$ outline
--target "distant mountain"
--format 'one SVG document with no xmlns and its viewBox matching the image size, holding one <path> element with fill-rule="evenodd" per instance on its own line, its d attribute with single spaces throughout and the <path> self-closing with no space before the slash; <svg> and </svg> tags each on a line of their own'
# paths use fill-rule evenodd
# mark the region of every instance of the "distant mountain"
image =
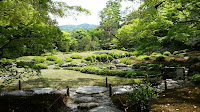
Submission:
<svg viewBox="0 0 200 112">
<path fill-rule="evenodd" d="M 85 30 L 90 30 L 99 26 L 100 25 L 88 24 L 82 24 L 78 25 L 63 25 L 58 27 L 63 31 L 74 31 L 78 29 L 83 28 Z"/>
</svg>

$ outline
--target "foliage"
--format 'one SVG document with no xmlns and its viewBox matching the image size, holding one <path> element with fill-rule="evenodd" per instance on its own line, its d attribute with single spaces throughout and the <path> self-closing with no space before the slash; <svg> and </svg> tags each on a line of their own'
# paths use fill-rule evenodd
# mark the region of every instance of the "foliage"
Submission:
<svg viewBox="0 0 200 112">
<path fill-rule="evenodd" d="M 66 61 L 66 62 L 70 62 L 74 60 L 73 59 L 68 57 L 65 57 Z"/>
<path fill-rule="evenodd" d="M 55 63 L 51 61 L 44 61 L 49 65 L 54 65 Z"/>
<path fill-rule="evenodd" d="M 189 55 L 186 53 L 181 53 L 177 55 L 179 56 L 177 57 L 184 57 Z"/>
<path fill-rule="evenodd" d="M 52 69 L 60 69 L 60 67 L 58 66 L 56 66 Z"/>
<path fill-rule="evenodd" d="M 137 60 L 150 60 L 150 56 L 145 55 L 141 55 L 137 57 Z"/>
<path fill-rule="evenodd" d="M 55 63 L 58 64 L 59 64 L 59 66 L 63 65 L 64 64 L 63 60 L 58 58 Z"/>
<path fill-rule="evenodd" d="M 79 71 L 83 73 L 95 74 L 100 75 L 115 76 L 123 77 L 134 78 L 136 76 L 142 76 L 146 75 L 142 72 L 138 71 L 114 71 L 107 69 L 101 69 L 94 67 L 87 66 L 85 67 L 66 67 L 63 69 L 72 70 Z"/>
<path fill-rule="evenodd" d="M 82 56 L 78 54 L 73 54 L 75 55 L 71 55 L 70 58 L 75 59 L 82 59 Z"/>
<path fill-rule="evenodd" d="M 172 55 L 171 54 L 169 51 L 165 51 L 163 54 L 163 55 L 168 56 Z"/>
<path fill-rule="evenodd" d="M 39 63 L 41 64 L 36 64 L 35 66 L 40 68 L 41 69 L 48 69 L 48 66 L 45 64 Z"/>
<path fill-rule="evenodd" d="M 134 63 L 129 59 L 131 58 L 121 58 L 120 61 L 120 63 L 125 63 L 123 64 L 130 65 Z"/>
<path fill-rule="evenodd" d="M 165 60 L 165 56 L 161 55 L 156 55 L 155 60 L 158 61 L 164 61 Z"/>
<path fill-rule="evenodd" d="M 57 61 L 58 59 L 58 57 L 51 55 L 52 56 L 47 56 L 46 60 L 53 61 Z"/>
<path fill-rule="evenodd" d="M 174 62 L 175 60 L 175 58 L 174 57 L 170 57 L 169 60 L 169 62 Z"/>
<path fill-rule="evenodd" d="M 196 74 L 192 76 L 191 81 L 197 84 L 200 84 L 200 74 Z"/>
<path fill-rule="evenodd" d="M 137 106 L 137 111 L 146 111 L 150 110 L 151 105 L 151 101 L 156 98 L 158 97 L 158 95 L 153 87 L 149 86 L 151 85 L 149 84 L 145 85 L 137 85 L 133 87 L 135 88 L 131 93 L 127 93 L 128 98 Z"/>
<path fill-rule="evenodd" d="M 45 62 L 47 60 L 45 58 L 40 56 L 37 56 L 32 59 L 33 60 L 39 63 Z"/>
</svg>

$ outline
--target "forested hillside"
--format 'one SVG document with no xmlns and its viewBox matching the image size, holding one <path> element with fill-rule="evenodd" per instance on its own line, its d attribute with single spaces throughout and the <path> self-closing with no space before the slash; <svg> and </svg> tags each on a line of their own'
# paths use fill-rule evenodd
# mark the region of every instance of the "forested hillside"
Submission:
<svg viewBox="0 0 200 112">
<path fill-rule="evenodd" d="M 99 26 L 100 25 L 88 24 L 81 24 L 79 25 L 65 25 L 59 26 L 60 30 L 63 31 L 74 31 L 78 29 L 83 28 L 85 30 L 90 30 Z"/>
</svg>

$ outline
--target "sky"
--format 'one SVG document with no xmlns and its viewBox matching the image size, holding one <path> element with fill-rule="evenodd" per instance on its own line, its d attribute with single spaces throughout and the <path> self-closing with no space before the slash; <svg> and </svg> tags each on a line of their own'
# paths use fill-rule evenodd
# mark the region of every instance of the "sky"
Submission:
<svg viewBox="0 0 200 112">
<path fill-rule="evenodd" d="M 77 25 L 86 23 L 91 24 L 99 25 L 100 20 L 99 15 L 98 17 L 100 11 L 102 10 L 104 10 L 102 9 L 106 7 L 106 2 L 109 0 L 54 0 L 57 1 L 65 2 L 69 5 L 77 5 L 82 6 L 82 7 L 90 10 L 91 14 L 92 15 L 84 15 L 82 14 L 79 16 L 74 17 L 76 18 L 72 17 L 67 17 L 63 18 L 55 17 L 52 16 L 52 18 L 57 20 L 59 26 L 62 25 L 70 25 L 68 24 L 73 25 L 71 24 L 76 25 Z M 122 9 L 125 9 L 127 7 L 132 7 L 132 9 L 136 9 L 140 6 L 138 5 L 140 4 L 128 1 L 124 2 L 122 2 Z"/>
</svg>

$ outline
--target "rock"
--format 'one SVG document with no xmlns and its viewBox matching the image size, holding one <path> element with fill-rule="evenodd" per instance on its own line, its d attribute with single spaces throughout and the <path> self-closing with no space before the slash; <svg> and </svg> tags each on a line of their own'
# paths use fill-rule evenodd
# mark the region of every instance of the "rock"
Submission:
<svg viewBox="0 0 200 112">
<path fill-rule="evenodd" d="M 49 94 L 54 92 L 58 90 L 55 88 L 33 88 L 29 90 L 35 91 L 33 92 L 36 94 Z"/>
<path fill-rule="evenodd" d="M 113 89 L 113 94 L 124 94 L 124 93 L 133 91 L 133 87 L 128 85 L 126 86 L 122 86 L 124 85 L 120 86 L 115 86 L 111 89 Z"/>
<path fill-rule="evenodd" d="M 109 54 L 109 52 L 96 52 L 93 54 Z"/>
<path fill-rule="evenodd" d="M 99 104 L 97 103 L 92 103 L 94 102 L 90 103 L 81 103 L 76 107 L 79 109 L 91 109 L 99 106 Z"/>
<path fill-rule="evenodd" d="M 127 67 L 127 65 L 122 63 L 114 65 L 117 67 Z"/>
<path fill-rule="evenodd" d="M 62 65 L 60 66 L 62 67 L 68 67 L 72 66 L 71 63 L 66 63 Z"/>
<path fill-rule="evenodd" d="M 49 65 L 48 68 L 50 69 L 52 69 L 56 66 L 54 65 Z"/>
<path fill-rule="evenodd" d="M 80 86 L 76 91 L 76 93 L 83 94 L 96 94 L 100 93 L 108 91 L 107 90 L 107 88 L 106 87 L 94 86 Z"/>
<path fill-rule="evenodd" d="M 148 70 L 147 69 L 147 67 L 145 66 L 141 66 L 140 65 L 139 70 L 144 71 Z"/>
<path fill-rule="evenodd" d="M 0 94 L 1 96 L 6 95 L 20 96 L 29 96 L 33 95 L 33 91 L 27 91 L 17 90 L 15 91 L 9 91 L 1 92 Z"/>
<path fill-rule="evenodd" d="M 28 61 L 23 61 L 25 62 L 33 64 L 35 64 L 36 61 L 32 60 L 26 60 Z"/>
<path fill-rule="evenodd" d="M 119 59 L 115 59 L 111 61 L 111 63 L 118 64 L 120 63 L 120 60 Z"/>
<path fill-rule="evenodd" d="M 102 106 L 89 110 L 89 112 L 121 112 L 121 111 L 113 107 L 107 106 Z"/>
<path fill-rule="evenodd" d="M 139 69 L 140 66 L 137 64 L 133 64 L 132 67 L 134 69 Z"/>
<path fill-rule="evenodd" d="M 94 97 L 84 96 L 80 97 L 77 97 L 73 99 L 74 101 L 74 103 L 84 103 L 95 102 L 96 100 Z"/>
<path fill-rule="evenodd" d="M 87 64 L 81 63 L 75 63 L 74 66 L 79 67 L 87 66 Z"/>
<path fill-rule="evenodd" d="M 44 62 L 42 63 L 47 65 L 47 62 Z"/>
<path fill-rule="evenodd" d="M 107 69 L 114 70 L 112 69 L 116 69 L 116 66 L 108 66 Z"/>
</svg>

